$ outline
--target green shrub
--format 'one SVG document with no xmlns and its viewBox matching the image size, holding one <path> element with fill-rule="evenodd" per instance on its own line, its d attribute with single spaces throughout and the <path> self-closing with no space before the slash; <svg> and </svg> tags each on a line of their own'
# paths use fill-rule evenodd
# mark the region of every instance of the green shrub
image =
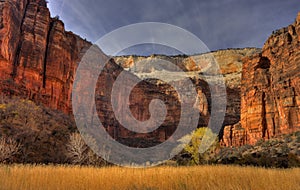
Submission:
<svg viewBox="0 0 300 190">
<path fill-rule="evenodd" d="M 289 153 L 288 156 L 288 163 L 289 167 L 300 167 L 300 158 L 296 155 L 292 153 Z"/>
</svg>

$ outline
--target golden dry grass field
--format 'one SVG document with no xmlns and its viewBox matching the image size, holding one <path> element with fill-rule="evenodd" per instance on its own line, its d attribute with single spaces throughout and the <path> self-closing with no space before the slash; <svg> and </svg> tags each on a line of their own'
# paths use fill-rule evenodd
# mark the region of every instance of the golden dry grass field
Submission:
<svg viewBox="0 0 300 190">
<path fill-rule="evenodd" d="M 139 190 L 180 190 L 191 189 L 199 190 L 203 189 L 214 190 L 238 189 L 243 190 L 261 190 L 270 189 L 295 190 L 300 189 L 300 168 L 296 169 L 268 169 L 249 167 L 221 166 L 174 167 L 160 167 L 145 169 L 134 169 L 115 167 L 100 168 L 68 166 L 22 166 L 18 165 L 12 166 L 1 165 L 0 168 L 0 190 L 7 190 L 90 190 Z"/>
</svg>

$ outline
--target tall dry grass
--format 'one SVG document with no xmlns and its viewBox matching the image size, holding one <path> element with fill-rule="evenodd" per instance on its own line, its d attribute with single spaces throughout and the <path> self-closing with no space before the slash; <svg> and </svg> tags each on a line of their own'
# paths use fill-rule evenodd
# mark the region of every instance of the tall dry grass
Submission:
<svg viewBox="0 0 300 190">
<path fill-rule="evenodd" d="M 160 167 L 145 169 L 132 169 L 115 167 L 107 168 L 79 167 L 55 166 L 3 166 L 0 166 L 0 189 L 7 190 L 86 190 L 91 189 L 100 190 L 135 190 L 139 189 L 148 190 L 154 190 L 158 189 L 169 190 L 176 190 L 193 189 L 197 190 L 206 189 L 212 190 L 227 189 L 253 190 L 276 189 L 293 190 L 300 189 L 300 169 L 289 169 L 285 170 L 277 169 L 268 169 L 248 167 L 218 166 L 182 167 Z"/>
</svg>

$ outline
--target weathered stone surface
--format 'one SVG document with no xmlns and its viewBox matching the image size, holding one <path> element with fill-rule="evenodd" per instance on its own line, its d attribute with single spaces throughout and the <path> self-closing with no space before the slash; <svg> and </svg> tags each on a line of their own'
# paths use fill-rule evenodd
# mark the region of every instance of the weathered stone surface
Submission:
<svg viewBox="0 0 300 190">
<path fill-rule="evenodd" d="M 240 146 L 245 144 L 246 142 L 246 132 L 244 128 L 243 129 L 240 123 L 236 123 L 238 124 L 226 126 L 224 127 L 223 136 L 221 143 L 224 146 Z"/>
<path fill-rule="evenodd" d="M 62 110 L 67 113 L 71 113 L 70 98 L 76 68 L 82 54 L 79 54 L 92 45 L 71 32 L 66 32 L 62 21 L 50 17 L 49 11 L 44 0 L 24 0 L 22 1 L 4 1 L 0 2 L 2 18 L 0 33 L 1 66 L 0 73 L 1 83 L 0 88 L 3 93 L 25 97 L 44 104 L 51 108 Z"/>
<path fill-rule="evenodd" d="M 166 119 L 160 127 L 152 132 L 145 134 L 132 132 L 120 124 L 118 120 L 117 120 L 113 111 L 111 99 L 113 85 L 115 82 L 118 76 L 123 70 L 123 69 L 115 64 L 108 64 L 100 75 L 98 80 L 96 92 L 96 108 L 102 123 L 112 137 L 128 145 L 132 146 L 145 147 L 153 145 L 153 142 L 162 142 L 169 138 L 173 134 L 177 127 L 180 119 L 180 111 L 181 104 L 178 99 L 178 96 L 173 88 L 163 83 L 159 84 L 159 81 L 143 81 L 134 87 L 129 98 L 130 102 L 129 106 L 134 118 L 140 121 L 145 121 L 150 118 L 149 105 L 152 99 L 160 99 L 164 101 L 167 111 Z M 113 99 L 114 103 L 118 102 L 119 105 L 124 102 L 124 91 L 129 88 L 129 80 L 135 80 L 135 76 L 130 73 L 125 73 L 128 75 L 128 79 L 122 82 L 122 88 L 118 97 L 118 99 Z M 121 113 L 125 114 L 121 107 L 119 107 Z M 123 139 L 129 139 L 126 141 Z"/>
<path fill-rule="evenodd" d="M 125 69 L 133 73 L 142 79 L 149 78 L 157 78 L 163 76 L 165 81 L 177 81 L 180 75 L 188 75 L 192 80 L 197 88 L 199 99 L 199 108 L 202 118 L 202 122 L 199 122 L 199 126 L 207 126 L 210 115 L 209 116 L 210 94 L 210 90 L 208 85 L 205 81 L 206 79 L 213 80 L 213 77 L 204 76 L 202 67 L 206 62 L 208 65 L 213 57 L 219 66 L 219 72 L 223 75 L 227 89 L 226 88 L 227 98 L 227 110 L 224 125 L 234 125 L 240 121 L 240 91 L 242 67 L 242 59 L 246 57 L 260 52 L 260 49 L 252 48 L 246 48 L 244 49 L 236 49 L 222 50 L 210 53 L 191 56 L 175 56 L 153 55 L 148 57 L 140 56 L 119 56 L 114 58 L 117 63 Z M 183 71 L 180 72 L 166 64 L 160 63 L 154 60 L 160 60 L 167 61 L 179 67 Z"/>
<path fill-rule="evenodd" d="M 0 48 L 1 46 L 0 53 L 0 65 L 1 69 L 0 72 L 0 76 L 1 80 L 9 79 L 11 73 L 13 68 L 13 64 L 12 64 L 15 59 L 19 41 L 20 39 L 20 30 L 25 12 L 26 8 L 27 2 L 26 0 L 15 0 L 11 1 L 1 1 L 0 4 Z"/>
<path fill-rule="evenodd" d="M 250 58 L 246 59 L 243 68 L 242 85 L 241 90 L 242 94 L 241 121 L 242 127 L 246 129 L 246 143 L 253 144 L 261 139 L 269 139 L 281 134 L 290 133 L 300 129 L 300 103 L 299 105 L 300 90 L 299 86 L 300 78 L 300 30 L 299 14 L 295 23 L 287 27 L 274 32 L 264 45 L 262 53 Z"/>
</svg>

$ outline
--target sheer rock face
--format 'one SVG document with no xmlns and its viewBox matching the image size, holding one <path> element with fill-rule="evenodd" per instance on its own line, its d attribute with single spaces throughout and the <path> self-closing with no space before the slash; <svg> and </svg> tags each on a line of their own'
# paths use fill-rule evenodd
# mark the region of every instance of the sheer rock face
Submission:
<svg viewBox="0 0 300 190">
<path fill-rule="evenodd" d="M 27 2 L 26 0 L 14 0 L 12 1 L 1 1 L 0 4 L 0 44 L 1 50 L 0 48 L 1 75 L 0 74 L 1 79 L 8 79 L 13 69 L 13 62 L 17 54 L 18 42 L 19 44 L 21 34 L 20 29 L 22 24 L 22 20 L 24 16 L 26 10 Z"/>
<path fill-rule="evenodd" d="M 281 134 L 289 133 L 300 129 L 300 51 L 300 12 L 295 23 L 287 27 L 274 32 L 267 41 L 264 46 L 261 54 L 245 59 L 243 69 L 241 88 L 241 123 L 243 128 L 237 129 L 234 133 L 245 132 L 244 136 L 230 134 L 226 135 L 231 137 L 229 145 L 240 145 L 234 142 L 242 142 L 250 144 L 254 144 L 261 139 L 269 139 Z"/>
<path fill-rule="evenodd" d="M 0 84 L 1 91 L 7 94 L 22 96 L 42 103 L 52 108 L 61 110 L 67 113 L 71 113 L 70 104 L 70 97 L 76 66 L 80 58 L 80 51 L 88 48 L 91 44 L 83 40 L 79 37 L 69 32 L 65 32 L 64 25 L 60 20 L 51 18 L 49 11 L 44 0 L 26 0 L 16 1 L 4 1 L 0 2 L 1 12 L 0 45 L 0 61 L 1 67 L 0 71 L 1 85 Z"/>
</svg>

